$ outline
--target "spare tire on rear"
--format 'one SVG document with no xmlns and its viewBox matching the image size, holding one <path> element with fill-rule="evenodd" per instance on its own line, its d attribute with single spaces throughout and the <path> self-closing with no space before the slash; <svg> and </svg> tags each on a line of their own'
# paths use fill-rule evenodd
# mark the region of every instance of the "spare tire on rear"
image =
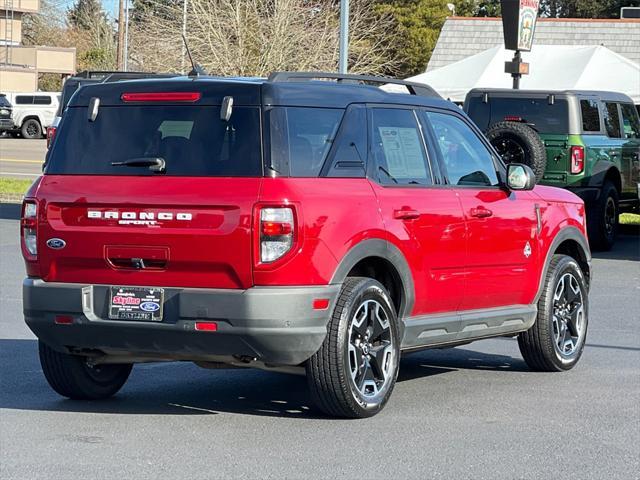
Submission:
<svg viewBox="0 0 640 480">
<path fill-rule="evenodd" d="M 527 165 L 532 169 L 536 176 L 538 183 L 543 177 L 546 165 L 546 150 L 543 142 L 537 132 L 528 125 L 517 122 L 505 121 L 496 123 L 489 128 L 486 132 L 487 137 L 496 150 L 500 155 L 505 163 L 519 163 Z"/>
</svg>

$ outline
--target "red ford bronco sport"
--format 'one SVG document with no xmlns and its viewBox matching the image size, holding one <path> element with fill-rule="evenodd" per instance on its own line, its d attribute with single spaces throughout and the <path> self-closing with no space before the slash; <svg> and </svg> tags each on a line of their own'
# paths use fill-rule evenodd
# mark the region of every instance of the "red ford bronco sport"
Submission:
<svg viewBox="0 0 640 480">
<path fill-rule="evenodd" d="M 583 352 L 587 328 L 591 253 L 585 238 L 584 202 L 568 191 L 536 185 L 532 170 L 520 164 L 504 165 L 486 139 L 462 111 L 426 87 L 386 79 L 328 74 L 275 73 L 267 80 L 190 77 L 125 81 L 82 87 L 72 97 L 47 158 L 44 174 L 35 182 L 24 200 L 21 233 L 27 275 L 23 287 L 25 320 L 39 339 L 40 360 L 47 380 L 58 394 L 77 399 L 109 398 L 123 386 L 134 363 L 173 360 L 192 361 L 204 367 L 231 365 L 305 373 L 316 405 L 330 416 L 367 417 L 381 411 L 392 393 L 402 352 L 460 345 L 488 337 L 516 336 L 525 361 L 535 371 L 558 371 L 572 369 Z M 390 93 L 370 83 L 404 84 L 410 94 Z"/>
</svg>

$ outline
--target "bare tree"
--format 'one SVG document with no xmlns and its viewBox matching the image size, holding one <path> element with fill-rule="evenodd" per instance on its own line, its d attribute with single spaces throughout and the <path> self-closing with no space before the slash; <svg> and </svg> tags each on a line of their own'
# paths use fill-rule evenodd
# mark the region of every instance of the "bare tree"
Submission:
<svg viewBox="0 0 640 480">
<path fill-rule="evenodd" d="M 194 57 L 210 73 L 220 75 L 263 76 L 275 70 L 336 70 L 338 61 L 339 10 L 336 2 L 324 0 L 190 0 L 188 7 L 187 38 Z M 147 12 L 136 12 L 137 21 L 131 25 L 131 61 L 137 69 L 164 71 L 179 71 L 181 58 L 182 41 L 180 37 L 182 18 L 181 5 L 173 3 L 157 4 Z M 353 0 L 351 12 L 349 68 L 351 72 L 375 74 L 393 71 L 398 63 L 390 47 L 396 34 L 391 17 L 374 13 L 373 0 Z"/>
</svg>

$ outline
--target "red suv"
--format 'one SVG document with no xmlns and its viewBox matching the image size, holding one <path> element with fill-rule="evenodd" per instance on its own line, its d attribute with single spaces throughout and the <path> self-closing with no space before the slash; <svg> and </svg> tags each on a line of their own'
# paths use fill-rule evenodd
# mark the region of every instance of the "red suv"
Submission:
<svg viewBox="0 0 640 480">
<path fill-rule="evenodd" d="M 123 386 L 134 363 L 173 360 L 192 361 L 203 367 L 240 366 L 305 373 L 316 405 L 331 416 L 368 417 L 382 410 L 394 387 L 401 353 L 434 347 L 450 347 L 489 337 L 516 336 L 527 364 L 536 371 L 558 371 L 571 369 L 581 357 L 587 331 L 590 252 L 585 235 L 584 202 L 566 190 L 534 185 L 534 175 L 526 165 L 504 165 L 486 139 L 461 110 L 423 86 L 380 78 L 324 74 L 278 73 L 267 79 L 176 78 L 139 80 L 84 86 L 72 97 L 47 158 L 44 172 L 24 200 L 21 231 L 27 274 L 23 288 L 25 320 L 39 339 L 40 360 L 47 380 L 58 394 L 77 399 L 109 398 Z M 410 94 L 392 93 L 371 84 L 379 82 L 404 84 Z"/>
</svg>

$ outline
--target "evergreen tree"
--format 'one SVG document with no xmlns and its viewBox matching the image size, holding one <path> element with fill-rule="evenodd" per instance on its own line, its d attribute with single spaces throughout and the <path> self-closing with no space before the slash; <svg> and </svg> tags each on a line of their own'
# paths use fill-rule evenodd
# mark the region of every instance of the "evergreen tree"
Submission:
<svg viewBox="0 0 640 480">
<path fill-rule="evenodd" d="M 79 0 L 68 10 L 68 20 L 71 26 L 83 30 L 90 30 L 98 24 L 107 23 L 107 18 L 101 4 L 100 0 Z"/>
<path fill-rule="evenodd" d="M 640 1 L 626 0 L 541 0 L 541 15 L 554 18 L 618 18 L 622 7 L 640 6 Z"/>
</svg>

